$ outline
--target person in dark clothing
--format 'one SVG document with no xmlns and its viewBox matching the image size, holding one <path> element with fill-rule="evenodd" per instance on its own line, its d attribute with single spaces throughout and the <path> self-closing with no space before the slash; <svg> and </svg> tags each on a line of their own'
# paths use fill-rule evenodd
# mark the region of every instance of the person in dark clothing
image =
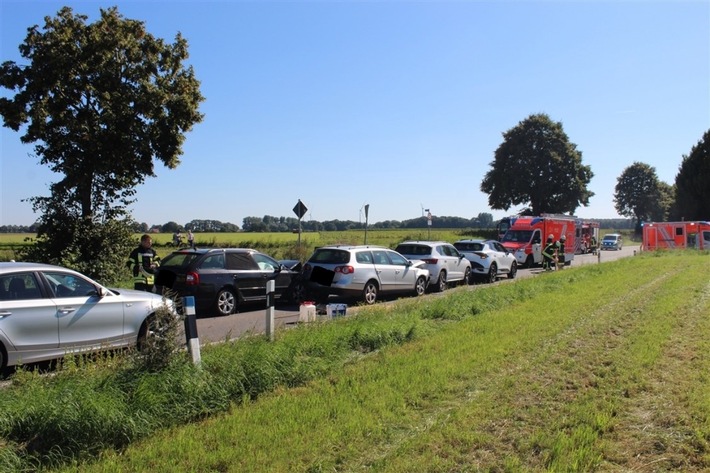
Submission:
<svg viewBox="0 0 710 473">
<path fill-rule="evenodd" d="M 134 285 L 134 289 L 150 292 L 154 292 L 155 274 L 160 262 L 157 252 L 152 248 L 152 238 L 145 233 L 141 238 L 139 246 L 130 253 L 126 266 L 132 270 Z"/>
<path fill-rule="evenodd" d="M 554 240 L 554 235 L 550 234 L 547 239 L 546 244 L 542 252 L 543 261 L 542 266 L 544 270 L 548 271 L 552 270 L 552 263 L 554 259 L 555 255 L 556 244 Z"/>
<path fill-rule="evenodd" d="M 557 264 L 557 269 L 563 269 L 565 264 L 565 249 L 566 235 L 562 234 L 558 243 L 557 248 L 558 253 Z"/>
</svg>

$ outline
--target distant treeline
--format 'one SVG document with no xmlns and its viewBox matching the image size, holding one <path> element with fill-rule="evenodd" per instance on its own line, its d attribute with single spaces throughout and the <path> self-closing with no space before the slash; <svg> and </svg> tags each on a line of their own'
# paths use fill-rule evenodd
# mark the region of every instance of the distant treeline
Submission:
<svg viewBox="0 0 710 473">
<path fill-rule="evenodd" d="M 193 220 L 183 225 L 171 221 L 161 225 L 149 225 L 145 223 L 135 223 L 134 228 L 135 232 L 149 232 L 172 233 L 177 231 L 210 232 L 297 232 L 299 228 L 299 220 L 293 217 L 276 217 L 267 215 L 263 217 L 244 217 L 242 228 L 235 224 L 213 220 Z M 448 216 L 433 216 L 432 221 L 432 228 L 462 229 L 471 228 L 495 228 L 496 221 L 486 215 L 481 218 L 467 218 Z M 361 229 L 365 229 L 365 223 L 351 220 L 333 220 L 323 221 L 309 220 L 300 222 L 301 231 L 306 232 L 333 231 L 343 231 Z M 369 229 L 419 229 L 428 227 L 428 221 L 425 216 L 401 221 L 391 220 L 367 224 Z M 619 218 L 617 219 L 592 219 L 600 223 L 600 228 L 622 230 L 635 228 L 633 219 Z M 28 226 L 16 225 L 6 225 L 0 226 L 0 233 L 36 233 L 38 224 Z"/>
</svg>

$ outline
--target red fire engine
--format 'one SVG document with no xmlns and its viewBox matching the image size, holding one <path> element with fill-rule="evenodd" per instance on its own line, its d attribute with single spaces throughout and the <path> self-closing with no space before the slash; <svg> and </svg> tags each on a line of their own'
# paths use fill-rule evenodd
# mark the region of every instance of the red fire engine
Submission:
<svg viewBox="0 0 710 473">
<path fill-rule="evenodd" d="M 704 249 L 710 249 L 710 222 L 706 221 L 683 221 L 679 222 L 647 222 L 642 225 L 643 235 L 643 239 L 641 249 L 645 251 L 650 251 L 662 249 L 683 249 L 687 248 Z"/>
<path fill-rule="evenodd" d="M 580 252 L 580 245 L 582 221 L 574 216 L 544 214 L 539 217 L 515 217 L 510 219 L 510 226 L 501 240 L 502 244 L 514 254 L 519 265 L 526 267 L 531 267 L 542 262 L 542 251 L 550 234 L 556 242 L 564 234 L 566 239 L 565 252 L 565 261 L 568 265 L 574 259 L 574 254 Z M 579 227 L 580 232 L 576 231 Z"/>
</svg>

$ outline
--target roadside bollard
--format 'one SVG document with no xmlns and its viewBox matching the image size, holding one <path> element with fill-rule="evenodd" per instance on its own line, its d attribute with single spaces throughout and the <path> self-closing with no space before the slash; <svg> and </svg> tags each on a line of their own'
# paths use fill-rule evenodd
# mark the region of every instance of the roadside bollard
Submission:
<svg viewBox="0 0 710 473">
<path fill-rule="evenodd" d="M 274 311 L 275 295 L 275 281 L 271 279 L 267 281 L 266 288 L 266 318 L 265 322 L 266 328 L 266 333 L 270 341 L 274 341 L 275 323 Z"/>
<path fill-rule="evenodd" d="M 195 305 L 195 301 L 193 296 L 187 296 L 183 298 L 183 305 L 185 312 L 185 319 L 184 321 L 186 338 L 188 351 L 190 352 L 192 359 L 194 365 L 199 366 L 201 362 L 200 346 L 197 331 Z"/>
</svg>

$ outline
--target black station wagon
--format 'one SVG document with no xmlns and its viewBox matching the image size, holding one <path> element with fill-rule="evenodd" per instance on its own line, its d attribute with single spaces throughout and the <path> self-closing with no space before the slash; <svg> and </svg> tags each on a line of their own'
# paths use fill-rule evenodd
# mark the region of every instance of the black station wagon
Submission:
<svg viewBox="0 0 710 473">
<path fill-rule="evenodd" d="M 266 300 L 266 282 L 272 278 L 275 282 L 275 299 L 296 302 L 301 289 L 298 283 L 299 268 L 283 264 L 267 255 L 252 249 L 234 248 L 218 249 L 184 249 L 173 252 L 162 260 L 156 279 L 156 285 L 174 291 L 180 297 L 191 296 L 195 297 L 195 310 L 197 315 L 228 315 L 236 312 L 239 305 L 245 303 Z"/>
</svg>

